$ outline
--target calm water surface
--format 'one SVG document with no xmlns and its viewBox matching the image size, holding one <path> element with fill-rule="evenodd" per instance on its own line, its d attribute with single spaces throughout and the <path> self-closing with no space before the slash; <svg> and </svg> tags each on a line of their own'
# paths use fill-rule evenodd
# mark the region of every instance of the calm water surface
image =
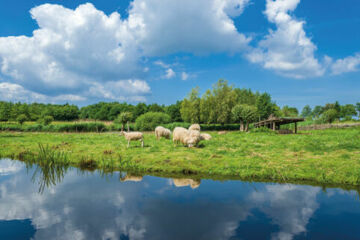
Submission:
<svg viewBox="0 0 360 240">
<path fill-rule="evenodd" d="M 120 173 L 105 176 L 99 172 L 85 173 L 76 169 L 43 171 L 35 166 L 31 168 L 20 162 L 0 159 L 0 239 L 145 239 L 285 239 L 360 239 L 360 205 L 359 196 L 356 191 L 347 191 L 336 188 L 323 189 L 319 187 L 285 184 L 250 183 L 238 181 L 223 181 L 180 179 L 170 179 L 147 176 L 141 177 L 124 175 Z"/>
</svg>

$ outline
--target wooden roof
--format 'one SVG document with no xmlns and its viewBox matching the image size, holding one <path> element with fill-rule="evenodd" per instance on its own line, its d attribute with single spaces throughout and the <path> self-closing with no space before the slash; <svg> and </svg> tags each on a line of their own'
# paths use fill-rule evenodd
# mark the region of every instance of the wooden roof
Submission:
<svg viewBox="0 0 360 240">
<path fill-rule="evenodd" d="M 265 120 L 255 123 L 254 124 L 255 127 L 263 126 L 268 125 L 274 123 L 276 123 L 276 125 L 280 125 L 299 122 L 306 120 L 304 118 L 294 117 L 277 117 L 271 116 L 266 120 Z"/>
</svg>

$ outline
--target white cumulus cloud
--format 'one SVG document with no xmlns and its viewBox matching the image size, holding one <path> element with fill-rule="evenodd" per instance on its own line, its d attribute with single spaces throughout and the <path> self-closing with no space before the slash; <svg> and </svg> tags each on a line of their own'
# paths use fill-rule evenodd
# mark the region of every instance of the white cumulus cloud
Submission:
<svg viewBox="0 0 360 240">
<path fill-rule="evenodd" d="M 359 71 L 360 63 L 360 53 L 358 53 L 353 56 L 349 56 L 345 58 L 336 60 L 331 66 L 331 72 L 336 75 L 344 73 L 351 72 Z"/>
<path fill-rule="evenodd" d="M 94 85 L 105 85 L 109 82 L 116 82 L 123 79 L 130 79 L 143 71 L 139 66 L 140 55 L 127 22 L 121 19 L 119 14 L 115 12 L 108 16 L 95 8 L 91 3 L 78 6 L 74 11 L 60 5 L 46 4 L 33 8 L 30 12 L 32 17 L 40 27 L 33 32 L 33 36 L 0 37 L 0 73 L 5 81 L 15 85 L 19 90 L 28 92 L 33 99 L 41 98 L 46 95 L 54 95 L 65 94 L 66 96 L 83 95 Z M 120 96 L 127 96 L 134 92 L 142 92 L 144 84 L 131 84 L 126 87 L 122 86 Z"/>
<path fill-rule="evenodd" d="M 315 77 L 324 75 L 325 70 L 321 63 L 315 58 L 314 53 L 317 48 L 311 40 L 306 34 L 303 28 L 304 23 L 306 22 L 295 19 L 290 13 L 295 10 L 300 1 L 301 0 L 266 0 L 266 9 L 264 13 L 266 16 L 269 22 L 276 24 L 276 30 L 269 30 L 269 34 L 262 40 L 258 44 L 258 48 L 254 49 L 248 56 L 248 58 L 251 62 L 260 63 L 264 68 L 274 70 L 282 75 L 295 78 Z"/>
<path fill-rule="evenodd" d="M 231 17 L 238 17 L 243 11 L 244 7 L 248 4 L 249 0 L 231 0 L 227 1 L 219 0 L 199 0 L 195 1 L 191 0 L 174 1 L 152 0 L 135 0 L 131 5 L 129 13 L 129 25 L 136 33 L 136 39 L 143 50 L 145 55 L 150 56 L 159 56 L 179 52 L 187 52 L 197 54 L 204 54 L 216 52 L 238 52 L 246 48 L 250 39 L 243 34 L 238 32 Z"/>
</svg>

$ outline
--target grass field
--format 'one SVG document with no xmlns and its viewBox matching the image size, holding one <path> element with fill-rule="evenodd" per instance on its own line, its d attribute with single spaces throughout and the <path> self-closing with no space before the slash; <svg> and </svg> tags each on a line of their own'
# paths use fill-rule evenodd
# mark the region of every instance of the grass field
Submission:
<svg viewBox="0 0 360 240">
<path fill-rule="evenodd" d="M 171 140 L 162 139 L 157 141 L 152 133 L 145 133 L 145 148 L 140 148 L 140 142 L 131 142 L 131 148 L 126 148 L 127 143 L 124 138 L 115 133 L 36 133 L 0 132 L 0 157 L 5 157 L 36 162 L 46 161 L 46 158 L 51 158 L 54 163 L 63 163 L 82 168 L 97 168 L 135 172 L 139 173 L 174 174 L 195 174 L 209 177 L 213 176 L 238 177 L 242 179 L 257 180 L 286 181 L 290 182 L 299 181 L 308 181 L 318 183 L 360 185 L 360 127 L 347 129 L 332 129 L 303 132 L 297 135 L 280 135 L 268 133 L 250 133 L 230 132 L 224 135 L 219 135 L 215 132 L 208 132 L 214 137 L 209 141 L 202 141 L 199 147 L 190 149 L 179 145 L 175 146 Z"/>
</svg>

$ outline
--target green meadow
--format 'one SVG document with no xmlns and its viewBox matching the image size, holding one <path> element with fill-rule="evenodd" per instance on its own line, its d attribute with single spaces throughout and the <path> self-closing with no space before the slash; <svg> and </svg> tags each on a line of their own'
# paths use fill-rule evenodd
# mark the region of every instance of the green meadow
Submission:
<svg viewBox="0 0 360 240">
<path fill-rule="evenodd" d="M 145 148 L 140 148 L 140 142 L 131 142 L 130 149 L 126 147 L 127 143 L 123 136 L 113 132 L 99 133 L 40 133 L 18 132 L 0 132 L 0 157 L 16 159 L 41 164 L 45 161 L 50 161 L 54 164 L 64 164 L 85 169 L 102 169 L 111 171 L 116 170 L 159 175 L 180 174 L 200 175 L 209 178 L 222 176 L 224 179 L 229 178 L 291 182 L 304 181 L 322 184 L 337 184 L 360 185 L 360 127 L 344 129 L 332 129 L 312 131 L 303 131 L 298 134 L 282 135 L 267 132 L 245 133 L 234 131 L 221 135 L 216 132 L 209 132 L 212 136 L 211 141 L 202 141 L 197 148 L 187 148 L 181 145 L 174 145 L 171 140 L 165 139 L 157 140 L 152 132 L 144 133 Z"/>
</svg>

